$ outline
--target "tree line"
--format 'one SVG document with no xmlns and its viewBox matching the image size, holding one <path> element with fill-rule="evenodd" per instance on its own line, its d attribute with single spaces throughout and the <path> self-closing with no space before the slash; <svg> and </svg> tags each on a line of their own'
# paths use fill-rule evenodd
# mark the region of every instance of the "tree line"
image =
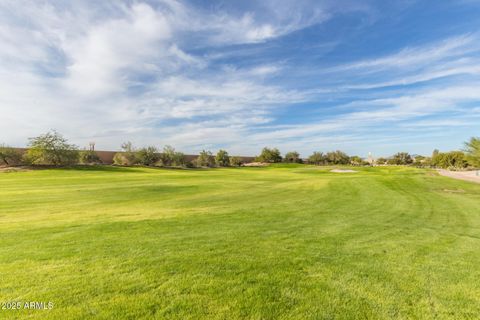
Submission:
<svg viewBox="0 0 480 320">
<path fill-rule="evenodd" d="M 423 167 L 430 167 L 450 169 L 480 168 L 480 138 L 472 137 L 465 145 L 464 151 L 441 152 L 435 149 L 430 157 L 420 156 L 413 156 L 406 152 L 400 152 L 388 158 L 378 158 L 370 163 L 358 156 L 351 156 L 339 150 L 324 153 L 319 151 L 313 152 L 307 159 L 302 159 L 297 151 L 287 152 L 283 157 L 278 148 L 263 148 L 254 161 L 265 163 L 306 163 L 316 165 L 353 165 L 357 166 L 368 165 L 413 165 Z M 27 152 L 23 153 L 14 148 L 4 145 L 0 145 L 0 164 L 9 166 L 22 165 L 43 165 L 64 166 L 80 164 L 102 164 L 101 159 L 94 150 L 81 150 L 75 145 L 70 143 L 59 133 L 54 130 L 36 137 L 29 139 Z M 137 148 L 130 142 L 126 142 L 121 145 L 122 151 L 115 154 L 113 160 L 115 165 L 131 166 L 136 165 L 168 167 L 219 167 L 238 166 L 242 165 L 242 158 L 235 156 L 230 156 L 226 150 L 219 150 L 215 155 L 210 151 L 204 150 L 192 161 L 188 161 L 183 153 L 177 151 L 171 146 L 165 146 L 161 151 L 154 146 L 149 146 Z"/>
<path fill-rule="evenodd" d="M 340 150 L 325 153 L 319 152 L 315 152 L 306 159 L 300 158 L 300 154 L 298 152 L 294 151 L 287 152 L 283 158 L 279 149 L 264 147 L 259 155 L 254 160 L 258 162 L 275 163 L 283 162 L 288 163 L 306 163 L 318 165 L 329 165 L 333 164 L 342 165 L 366 165 L 370 163 L 357 156 L 350 156 Z"/>
<path fill-rule="evenodd" d="M 149 146 L 137 149 L 133 145 L 130 141 L 122 144 L 122 152 L 116 153 L 113 159 L 114 164 L 130 166 L 135 165 L 170 167 L 215 167 L 240 166 L 242 162 L 240 157 L 230 156 L 226 150 L 219 150 L 215 156 L 209 151 L 203 150 L 195 160 L 189 162 L 188 163 L 184 154 L 175 150 L 172 146 L 167 145 L 160 151 L 154 146 Z"/>
<path fill-rule="evenodd" d="M 464 149 L 455 151 L 441 152 L 439 150 L 435 149 L 430 157 L 422 156 L 421 155 L 413 156 L 403 152 L 396 155 L 388 159 L 384 158 L 380 158 L 376 160 L 376 164 L 381 165 L 413 165 L 422 167 L 443 168 L 443 169 L 458 170 L 470 168 L 480 168 L 480 137 L 472 137 L 470 140 L 464 143 Z"/>
<path fill-rule="evenodd" d="M 54 130 L 33 138 L 29 138 L 28 150 L 24 153 L 14 148 L 4 145 L 0 145 L 0 164 L 9 166 L 28 165 L 32 166 L 37 165 L 68 166 L 80 164 L 103 164 L 97 153 L 93 150 L 80 150 L 76 145 L 72 144 L 58 132 Z M 140 148 L 135 148 L 131 142 L 126 142 L 121 145 L 122 151 L 115 154 L 112 161 L 116 165 L 131 166 L 136 165 L 170 167 L 213 167 L 240 166 L 242 162 L 241 158 L 236 156 L 230 156 L 226 150 L 219 150 L 215 156 L 209 151 L 203 150 L 194 161 L 187 162 L 186 157 L 183 153 L 177 151 L 172 147 L 167 145 L 162 150 L 158 150 L 156 146 L 148 146 Z"/>
</svg>

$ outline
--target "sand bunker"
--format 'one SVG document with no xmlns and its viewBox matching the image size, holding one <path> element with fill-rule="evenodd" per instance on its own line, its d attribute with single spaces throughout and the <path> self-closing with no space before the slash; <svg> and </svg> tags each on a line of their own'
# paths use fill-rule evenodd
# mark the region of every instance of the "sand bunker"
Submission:
<svg viewBox="0 0 480 320">
<path fill-rule="evenodd" d="M 354 173 L 359 172 L 354 170 L 340 169 L 334 169 L 329 172 L 338 173 Z"/>
<path fill-rule="evenodd" d="M 480 183 L 480 171 L 456 171 L 440 170 L 436 170 L 438 171 L 440 175 L 463 180 Z"/>
<path fill-rule="evenodd" d="M 270 163 L 256 162 L 252 162 L 250 163 L 246 163 L 241 166 L 250 167 L 262 167 L 270 165 L 268 164 Z"/>
</svg>

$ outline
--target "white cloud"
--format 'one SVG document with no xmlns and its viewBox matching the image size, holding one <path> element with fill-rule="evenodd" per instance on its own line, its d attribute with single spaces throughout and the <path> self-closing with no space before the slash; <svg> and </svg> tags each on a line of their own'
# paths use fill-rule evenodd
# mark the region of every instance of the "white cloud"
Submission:
<svg viewBox="0 0 480 320">
<path fill-rule="evenodd" d="M 395 92 L 381 98 L 374 95 L 354 96 L 345 114 L 304 120 L 307 124 L 274 124 L 279 112 L 298 103 L 322 101 L 335 101 L 335 97 L 353 89 L 370 90 L 379 87 L 414 83 L 463 74 L 478 76 L 480 63 L 474 54 L 478 52 L 477 36 L 473 34 L 451 38 L 441 42 L 418 47 L 407 48 L 389 56 L 349 63 L 327 71 L 335 71 L 342 79 L 342 86 L 332 88 L 330 77 L 322 77 L 325 86 L 310 86 L 306 78 L 296 90 L 298 83 L 275 81 L 298 71 L 285 61 L 263 61 L 256 64 L 217 64 L 216 58 L 202 50 L 209 46 L 213 52 L 220 47 L 236 48 L 241 44 L 251 44 L 255 48 L 268 41 L 331 19 L 338 10 L 366 10 L 363 6 L 342 8 L 331 1 L 267 1 L 251 4 L 244 10 L 237 11 L 224 7 L 206 10 L 174 0 L 160 0 L 152 2 L 93 2 L 87 1 L 53 2 L 5 1 L 0 4 L 0 110 L 2 116 L 2 141 L 20 146 L 25 144 L 27 138 L 55 127 L 81 146 L 93 139 L 102 149 L 115 149 L 124 140 L 132 140 L 138 144 L 171 144 L 188 152 L 195 152 L 207 146 L 223 145 L 236 153 L 253 153 L 266 144 L 307 151 L 314 144 L 345 144 L 360 138 L 344 132 L 349 130 L 363 134 L 380 123 L 408 120 L 456 109 L 461 103 L 480 100 L 477 86 L 461 84 L 430 87 L 418 92 L 405 91 L 402 95 Z M 371 73 L 381 74 L 373 81 L 367 76 Z M 262 53 L 249 51 L 247 57 Z"/>
<path fill-rule="evenodd" d="M 164 59 L 169 55 L 185 60 L 186 55 L 177 48 L 168 49 L 168 41 L 171 37 L 170 27 L 163 15 L 155 11 L 149 6 L 145 4 L 134 4 L 127 13 L 127 16 L 121 19 L 114 19 L 88 29 L 87 34 L 66 42 L 62 48 L 71 61 L 67 67 L 67 77 L 65 84 L 71 91 L 88 95 L 103 93 L 119 93 L 125 89 L 129 72 L 137 72 L 148 71 L 148 62 L 154 59 Z"/>
<path fill-rule="evenodd" d="M 384 68 L 413 68 L 448 58 L 449 59 L 465 55 L 469 50 L 478 51 L 480 47 L 476 45 L 472 47 L 470 44 L 474 43 L 477 39 L 477 37 L 473 35 L 462 35 L 462 36 L 450 38 L 441 42 L 418 47 L 406 48 L 399 52 L 389 56 L 356 62 L 344 65 L 337 68 L 332 69 L 336 71 L 341 70 L 362 69 L 366 69 L 371 72 Z"/>
<path fill-rule="evenodd" d="M 252 140 L 265 144 L 272 143 L 276 145 L 283 145 L 285 140 L 294 140 L 299 147 L 307 141 L 326 139 L 338 134 L 344 136 L 345 132 L 366 134 L 374 128 L 380 125 L 394 130 L 394 127 L 399 125 L 404 128 L 421 126 L 423 122 L 416 122 L 418 118 L 447 112 L 460 111 L 464 116 L 464 112 L 461 106 L 465 102 L 480 101 L 480 92 L 477 85 L 467 86 L 449 87 L 431 91 L 422 91 L 409 96 L 401 96 L 394 98 L 369 100 L 362 102 L 357 102 L 357 106 L 361 105 L 370 106 L 370 110 L 346 113 L 345 115 L 335 116 L 308 124 L 273 127 L 263 133 L 258 133 L 251 136 Z M 461 115 L 461 119 L 448 119 L 450 125 L 454 123 L 472 126 L 473 122 L 465 122 Z M 412 121 L 412 125 L 403 122 Z M 424 122 L 424 126 L 430 122 Z"/>
<path fill-rule="evenodd" d="M 176 1 L 159 1 L 157 7 L 144 3 L 136 2 L 131 5 L 120 3 L 101 5 L 96 12 L 91 3 L 81 2 L 69 3 L 58 7 L 47 3 L 21 4 L 11 1 L 0 6 L 0 15 L 8 18 L 0 21 L 0 39 L 4 44 L 0 49 L 0 112 L 6 121 L 2 129 L 2 139 L 16 145 L 23 145 L 28 137 L 53 128 L 60 130 L 80 144 L 96 137 L 106 144 L 105 148 L 112 148 L 128 135 L 138 136 L 138 140 L 155 140 L 157 135 L 166 134 L 182 145 L 205 141 L 208 133 L 223 132 L 218 137 L 229 138 L 228 130 L 239 130 L 249 125 L 271 121 L 266 112 L 274 106 L 303 101 L 302 93 L 262 83 L 262 79 L 279 71 L 278 65 L 261 65 L 253 68 L 233 69 L 226 68 L 213 72 L 204 71 L 210 61 L 182 50 L 183 39 L 198 32 L 208 35 L 205 43 L 224 44 L 264 41 L 302 27 L 301 17 L 297 17 L 287 26 L 278 25 L 277 19 L 266 25 L 256 20 L 253 14 L 248 13 L 240 17 L 230 16 L 224 12 L 206 13 Z M 167 130 L 169 119 L 187 120 L 195 118 L 195 125 L 185 124 L 197 129 L 194 140 L 187 134 L 177 134 L 174 126 Z M 224 119 L 235 122 L 234 126 L 225 128 Z M 210 121 L 196 119 L 210 116 Z"/>
</svg>

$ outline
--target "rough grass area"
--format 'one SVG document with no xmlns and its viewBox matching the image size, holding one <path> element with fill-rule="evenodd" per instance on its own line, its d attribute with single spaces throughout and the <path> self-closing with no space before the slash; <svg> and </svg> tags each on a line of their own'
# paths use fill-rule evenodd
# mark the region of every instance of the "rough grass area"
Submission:
<svg viewBox="0 0 480 320">
<path fill-rule="evenodd" d="M 177 170 L 101 167 L 0 173 L 0 301 L 53 301 L 53 310 L 0 310 L 0 318 L 57 319 L 359 319 L 475 319 L 480 315 L 480 185 L 439 176 L 430 171 L 407 168 L 356 168 L 356 173 L 334 174 L 327 168 L 298 165 L 282 165 L 262 168 L 195 170 Z"/>
</svg>

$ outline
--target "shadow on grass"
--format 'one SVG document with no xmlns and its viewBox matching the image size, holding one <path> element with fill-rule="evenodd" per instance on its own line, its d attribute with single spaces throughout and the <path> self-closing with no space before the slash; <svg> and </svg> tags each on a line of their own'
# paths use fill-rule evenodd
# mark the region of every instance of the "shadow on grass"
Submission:
<svg viewBox="0 0 480 320">
<path fill-rule="evenodd" d="M 109 165 L 85 165 L 65 166 L 43 165 L 34 165 L 30 166 L 20 166 L 0 167 L 0 171 L 5 172 L 19 172 L 32 171 L 55 170 L 60 170 L 83 171 L 94 171 L 117 172 L 136 172 L 131 169 L 138 168 L 143 168 L 141 167 L 124 167 Z"/>
<path fill-rule="evenodd" d="M 175 171 L 205 171 L 217 169 L 221 168 L 207 167 L 198 167 L 194 168 L 180 167 L 169 167 L 147 166 L 138 165 L 130 166 L 123 166 L 104 164 L 100 164 L 98 165 L 83 165 L 65 166 L 43 165 L 26 166 L 10 167 L 2 167 L 1 170 L 11 170 L 15 171 L 40 170 L 57 170 L 86 171 L 109 172 L 129 172 L 133 173 L 138 172 L 138 169 L 143 169 Z"/>
</svg>

